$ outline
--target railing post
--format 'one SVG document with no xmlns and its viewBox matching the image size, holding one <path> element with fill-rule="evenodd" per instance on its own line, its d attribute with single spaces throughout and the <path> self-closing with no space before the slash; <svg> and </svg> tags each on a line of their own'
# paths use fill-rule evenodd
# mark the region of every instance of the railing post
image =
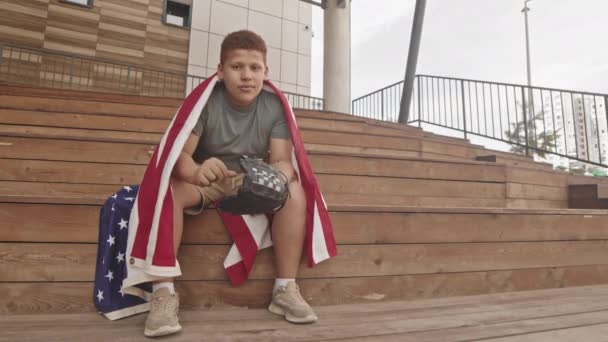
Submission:
<svg viewBox="0 0 608 342">
<path fill-rule="evenodd" d="M 529 149 L 528 136 L 527 117 L 527 113 L 526 109 L 527 105 L 526 106 L 525 91 L 523 86 L 521 87 L 522 99 L 522 107 L 523 119 L 524 127 L 525 147 L 525 152 L 526 156 L 530 155 Z"/>
<path fill-rule="evenodd" d="M 418 99 L 418 127 L 421 128 L 422 118 L 422 106 L 421 83 L 421 77 L 419 76 L 415 76 L 415 80 L 417 79 Z"/>
<path fill-rule="evenodd" d="M 381 111 L 382 121 L 385 121 L 385 117 L 384 102 L 384 91 L 382 91 L 380 92 L 381 96 Z"/>
<path fill-rule="evenodd" d="M 466 141 L 467 137 L 467 128 L 466 111 L 464 89 L 464 81 L 462 80 L 460 80 L 461 95 L 462 109 L 463 114 L 464 138 Z"/>
</svg>

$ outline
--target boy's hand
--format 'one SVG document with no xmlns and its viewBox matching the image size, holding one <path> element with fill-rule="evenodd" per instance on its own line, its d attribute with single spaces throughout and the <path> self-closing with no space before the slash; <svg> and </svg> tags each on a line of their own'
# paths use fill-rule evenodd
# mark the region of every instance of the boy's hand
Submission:
<svg viewBox="0 0 608 342">
<path fill-rule="evenodd" d="M 219 181 L 227 177 L 232 177 L 237 175 L 237 173 L 233 171 L 228 169 L 224 163 L 220 160 L 213 157 L 206 160 L 197 168 L 192 177 L 191 182 L 193 184 L 201 186 L 209 186 L 213 182 Z"/>
</svg>

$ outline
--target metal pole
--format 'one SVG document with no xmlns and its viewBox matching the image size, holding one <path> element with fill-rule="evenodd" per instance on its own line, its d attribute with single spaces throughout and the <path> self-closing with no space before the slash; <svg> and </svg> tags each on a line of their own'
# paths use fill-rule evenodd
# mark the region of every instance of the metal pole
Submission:
<svg viewBox="0 0 608 342">
<path fill-rule="evenodd" d="M 520 11 L 524 13 L 525 23 L 525 30 L 526 52 L 527 74 L 527 81 L 529 96 L 528 101 L 530 106 L 532 106 L 533 100 L 531 77 L 531 71 L 530 50 L 529 27 L 528 17 L 528 13 L 530 9 L 527 4 L 533 0 L 524 0 L 524 8 Z"/>
<path fill-rule="evenodd" d="M 409 117 L 409 113 L 414 80 L 416 73 L 416 69 L 419 52 L 420 43 L 423 25 L 424 15 L 426 4 L 426 0 L 416 0 L 416 3 L 409 48 L 408 57 L 404 82 L 404 86 L 400 106 L 399 117 L 398 121 L 401 123 L 407 124 Z"/>
</svg>

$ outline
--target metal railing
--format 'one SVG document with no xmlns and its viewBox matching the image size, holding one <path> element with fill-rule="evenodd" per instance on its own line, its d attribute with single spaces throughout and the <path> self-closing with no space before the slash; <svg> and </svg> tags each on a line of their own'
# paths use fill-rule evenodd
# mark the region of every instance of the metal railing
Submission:
<svg viewBox="0 0 608 342">
<path fill-rule="evenodd" d="M 0 43 L 0 82 L 33 86 L 86 91 L 91 91 L 149 96 L 182 98 L 206 78 L 204 77 L 119 63 L 102 59 L 70 54 L 44 49 L 29 48 Z M 323 99 L 306 95 L 284 92 L 294 108 L 317 110 L 323 110 L 324 103 Z"/>
<path fill-rule="evenodd" d="M 511 146 L 511 151 L 528 155 L 535 154 L 548 160 L 558 166 L 569 168 L 572 161 L 604 167 L 608 167 L 608 95 L 595 93 L 503 83 L 425 75 L 417 75 L 415 81 L 409 120 L 409 124 L 427 124 L 461 132 L 465 139 L 473 135 L 506 143 Z M 384 121 L 397 122 L 403 81 L 401 81 L 356 99 L 352 102 L 352 111 L 355 115 Z"/>
</svg>

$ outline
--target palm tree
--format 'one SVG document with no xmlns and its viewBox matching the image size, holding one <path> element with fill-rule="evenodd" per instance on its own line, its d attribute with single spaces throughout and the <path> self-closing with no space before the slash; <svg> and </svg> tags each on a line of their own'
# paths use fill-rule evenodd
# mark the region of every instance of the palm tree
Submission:
<svg viewBox="0 0 608 342">
<path fill-rule="evenodd" d="M 555 151 L 556 149 L 557 139 L 559 139 L 559 130 L 552 130 L 545 127 L 540 127 L 539 125 L 543 120 L 545 114 L 542 110 L 533 116 L 528 117 L 526 122 L 522 121 L 510 124 L 511 129 L 504 132 L 507 138 L 511 142 L 516 143 L 516 145 L 512 145 L 510 151 L 517 153 L 524 154 L 526 150 L 526 145 L 533 151 L 534 154 L 542 158 L 545 158 L 547 151 Z M 526 134 L 524 133 L 527 126 L 527 136 L 528 140 L 526 144 Z M 531 109 L 526 112 L 530 113 Z M 542 132 L 541 128 L 545 128 Z M 518 104 L 521 109 L 521 104 Z"/>
</svg>

